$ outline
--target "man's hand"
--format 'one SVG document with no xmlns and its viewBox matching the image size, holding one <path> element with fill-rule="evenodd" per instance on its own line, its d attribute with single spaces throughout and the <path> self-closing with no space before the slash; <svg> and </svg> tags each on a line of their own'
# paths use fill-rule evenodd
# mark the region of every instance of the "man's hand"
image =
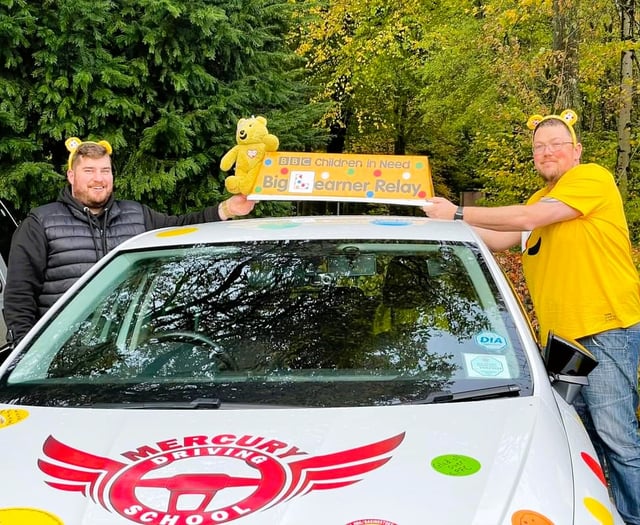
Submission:
<svg viewBox="0 0 640 525">
<path fill-rule="evenodd" d="M 441 197 L 434 197 L 427 200 L 427 204 L 421 208 L 428 218 L 442 219 L 453 219 L 457 208 L 457 206 L 446 199 Z"/>
<path fill-rule="evenodd" d="M 224 220 L 230 219 L 239 216 L 243 216 L 248 214 L 255 208 L 255 201 L 248 200 L 245 195 L 240 194 L 236 194 L 221 203 L 218 210 L 221 219 Z"/>
</svg>

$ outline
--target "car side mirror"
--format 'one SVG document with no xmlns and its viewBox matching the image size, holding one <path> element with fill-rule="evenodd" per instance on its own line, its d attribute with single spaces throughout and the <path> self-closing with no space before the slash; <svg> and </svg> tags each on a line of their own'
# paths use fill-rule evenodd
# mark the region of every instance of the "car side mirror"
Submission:
<svg viewBox="0 0 640 525">
<path fill-rule="evenodd" d="M 550 377 L 553 388 L 569 403 L 572 403 L 582 387 L 588 385 L 588 374 L 597 366 L 598 362 L 592 354 L 582 345 L 576 341 L 566 339 L 550 331 L 543 353 L 543 359 Z"/>
</svg>

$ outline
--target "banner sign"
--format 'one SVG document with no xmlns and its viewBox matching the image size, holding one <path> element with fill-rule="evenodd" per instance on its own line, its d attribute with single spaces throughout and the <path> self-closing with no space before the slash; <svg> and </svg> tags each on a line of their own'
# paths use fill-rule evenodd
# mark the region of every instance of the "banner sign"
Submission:
<svg viewBox="0 0 640 525">
<path fill-rule="evenodd" d="M 248 197 L 251 200 L 306 200 L 339 201 L 417 205 L 424 205 L 426 200 L 434 195 L 428 156 L 344 154 L 285 152 L 268 152 L 265 156 L 252 192 Z"/>
</svg>

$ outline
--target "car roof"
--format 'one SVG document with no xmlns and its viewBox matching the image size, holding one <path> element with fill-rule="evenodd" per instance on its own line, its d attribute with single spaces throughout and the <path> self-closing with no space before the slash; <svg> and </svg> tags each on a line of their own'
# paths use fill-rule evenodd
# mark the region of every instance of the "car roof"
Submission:
<svg viewBox="0 0 640 525">
<path fill-rule="evenodd" d="M 461 221 L 447 221 L 416 217 L 386 216 L 308 216 L 296 217 L 246 219 L 181 226 L 150 231 L 139 235 L 120 245 L 114 252 L 164 247 L 192 245 L 215 242 L 237 242 L 263 240 L 330 239 L 385 239 L 466 242 L 477 243 L 481 242 L 471 227 Z"/>
</svg>

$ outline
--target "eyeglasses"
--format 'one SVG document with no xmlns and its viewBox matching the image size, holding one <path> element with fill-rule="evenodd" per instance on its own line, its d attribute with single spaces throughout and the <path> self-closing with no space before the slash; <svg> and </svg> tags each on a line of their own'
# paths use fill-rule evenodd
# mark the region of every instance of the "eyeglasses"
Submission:
<svg viewBox="0 0 640 525">
<path fill-rule="evenodd" d="M 561 149 L 564 145 L 569 144 L 573 144 L 573 141 L 566 141 L 562 142 L 558 142 L 547 144 L 538 143 L 533 145 L 533 153 L 537 155 L 544 153 L 547 149 L 551 153 L 555 153 Z"/>
</svg>

